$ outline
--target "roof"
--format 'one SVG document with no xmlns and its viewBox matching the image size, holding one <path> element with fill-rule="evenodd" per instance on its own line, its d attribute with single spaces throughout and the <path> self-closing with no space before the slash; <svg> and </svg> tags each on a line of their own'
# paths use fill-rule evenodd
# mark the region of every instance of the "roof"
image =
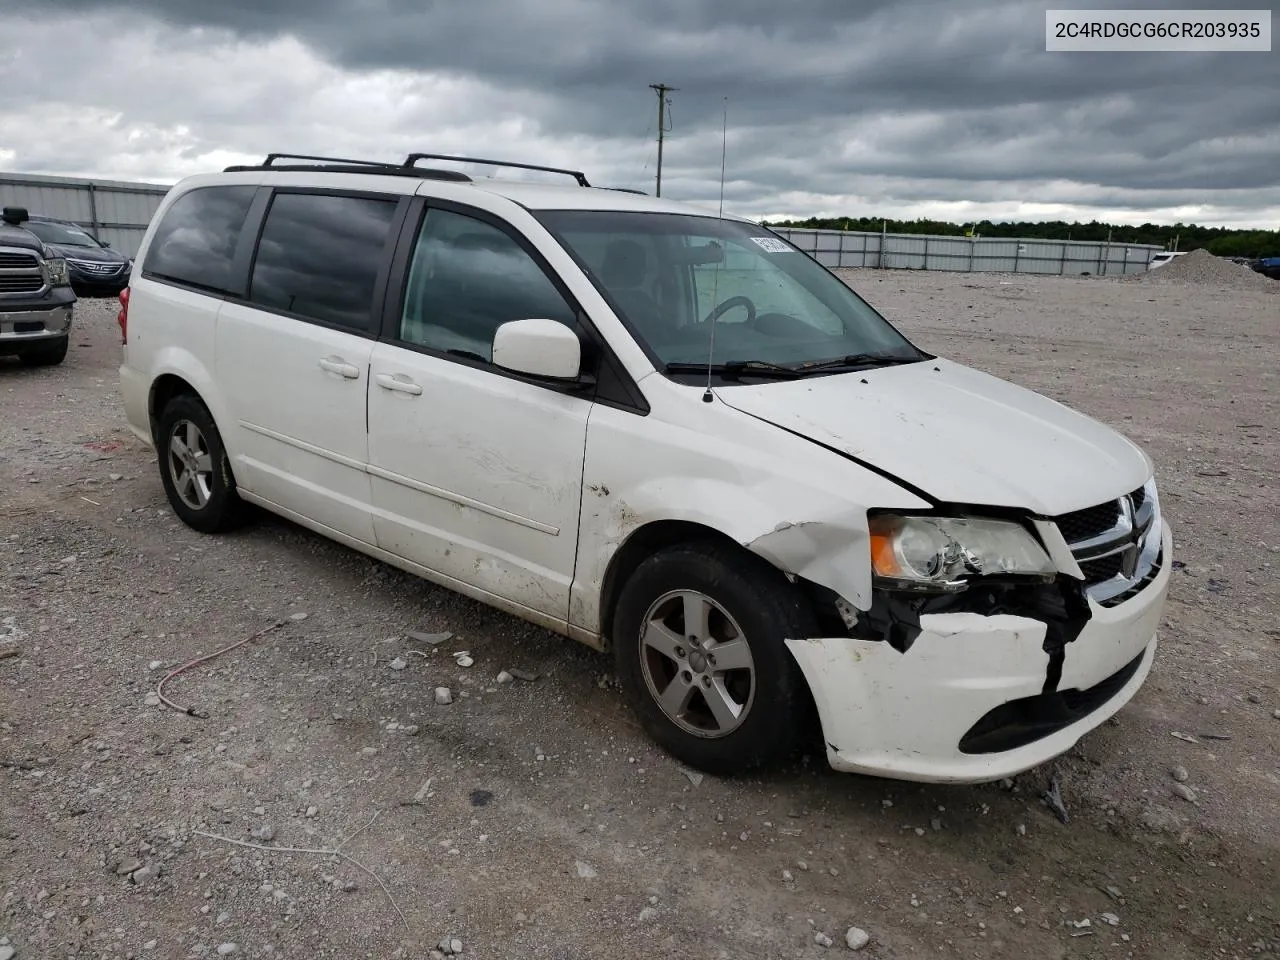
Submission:
<svg viewBox="0 0 1280 960">
<path fill-rule="evenodd" d="M 703 216 L 718 216 L 715 211 L 691 204 L 664 198 L 604 188 L 538 183 L 491 178 L 477 178 L 466 186 L 504 197 L 533 210 L 602 210 L 624 212 L 670 213 Z M 743 219 L 730 215 L 723 215 L 723 219 Z"/>
</svg>

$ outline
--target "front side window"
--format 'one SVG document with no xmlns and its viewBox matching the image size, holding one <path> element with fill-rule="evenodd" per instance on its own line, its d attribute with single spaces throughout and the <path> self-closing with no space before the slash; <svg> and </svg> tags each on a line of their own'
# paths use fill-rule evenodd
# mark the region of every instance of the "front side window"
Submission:
<svg viewBox="0 0 1280 960">
<path fill-rule="evenodd" d="M 362 331 L 371 329 L 376 281 L 384 262 L 398 200 L 299 193 L 279 193 L 272 199 L 255 258 L 249 297 L 253 303 L 326 324 Z"/>
<path fill-rule="evenodd" d="M 841 281 L 794 247 L 753 224 L 694 215 L 597 211 L 545 211 L 538 217 L 584 267 L 592 281 L 623 317 L 635 337 L 658 359 L 659 366 L 679 369 L 682 365 L 735 364 L 799 375 L 814 369 L 835 369 L 841 364 L 913 362 L 926 357 Z"/>
<path fill-rule="evenodd" d="M 553 319 L 577 329 L 575 313 L 539 265 L 510 234 L 482 220 L 448 210 L 433 208 L 427 212 L 415 247 L 407 285 L 399 335 L 400 341 L 490 363 L 494 336 L 499 326 L 506 322 L 525 319 Z"/>
<path fill-rule="evenodd" d="M 257 189 L 254 185 L 195 188 L 177 198 L 165 213 L 150 243 L 143 268 L 144 274 L 219 293 L 233 292 L 232 268 L 238 240 Z"/>
</svg>

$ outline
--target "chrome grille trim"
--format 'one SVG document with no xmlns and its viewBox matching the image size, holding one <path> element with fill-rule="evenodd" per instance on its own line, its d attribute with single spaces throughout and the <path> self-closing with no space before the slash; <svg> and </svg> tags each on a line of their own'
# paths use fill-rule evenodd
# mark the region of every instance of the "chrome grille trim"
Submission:
<svg viewBox="0 0 1280 960">
<path fill-rule="evenodd" d="M 1119 558 L 1119 572 L 1105 579 L 1091 580 L 1085 575 L 1086 594 L 1101 606 L 1115 606 L 1132 597 L 1151 581 L 1159 570 L 1161 560 L 1162 528 L 1154 482 L 1150 481 L 1144 487 L 1115 501 L 1117 520 L 1110 529 L 1067 543 L 1074 558 L 1081 567 L 1114 558 Z"/>
<path fill-rule="evenodd" d="M 25 248 L 9 247 L 0 247 L 0 298 L 17 296 L 30 298 L 43 296 L 49 290 L 49 278 L 43 263 L 37 254 Z"/>
</svg>

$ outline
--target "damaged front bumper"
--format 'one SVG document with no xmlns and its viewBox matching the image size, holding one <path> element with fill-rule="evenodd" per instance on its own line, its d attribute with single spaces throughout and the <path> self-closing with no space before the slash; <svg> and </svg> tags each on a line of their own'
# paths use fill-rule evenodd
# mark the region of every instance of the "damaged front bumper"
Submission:
<svg viewBox="0 0 1280 960">
<path fill-rule="evenodd" d="M 919 630 L 904 651 L 888 641 L 837 637 L 786 641 L 811 688 L 821 721 L 829 762 L 837 770 L 929 782 L 984 782 L 1015 775 L 1063 753 L 1126 704 L 1145 681 L 1151 667 L 1170 579 L 1171 533 L 1166 525 L 1161 533 L 1164 561 L 1158 574 L 1143 590 L 1117 606 L 1105 607 L 1089 600 L 1089 621 L 1053 656 L 1045 648 L 1050 626 L 1045 620 L 1007 613 L 992 615 L 968 612 L 924 613 L 919 618 Z"/>
</svg>

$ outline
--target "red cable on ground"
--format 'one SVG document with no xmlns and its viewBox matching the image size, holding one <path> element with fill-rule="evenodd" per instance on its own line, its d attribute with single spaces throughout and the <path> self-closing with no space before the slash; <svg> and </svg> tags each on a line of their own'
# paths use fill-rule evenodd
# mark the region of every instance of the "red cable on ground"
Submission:
<svg viewBox="0 0 1280 960">
<path fill-rule="evenodd" d="M 280 620 L 248 637 L 235 642 L 210 654 L 191 660 L 167 674 L 157 685 L 155 693 L 163 704 L 175 710 L 200 719 L 207 719 L 209 715 L 190 707 L 184 707 L 166 698 L 161 690 L 168 681 L 190 669 L 258 639 L 287 624 L 289 620 Z"/>
</svg>

